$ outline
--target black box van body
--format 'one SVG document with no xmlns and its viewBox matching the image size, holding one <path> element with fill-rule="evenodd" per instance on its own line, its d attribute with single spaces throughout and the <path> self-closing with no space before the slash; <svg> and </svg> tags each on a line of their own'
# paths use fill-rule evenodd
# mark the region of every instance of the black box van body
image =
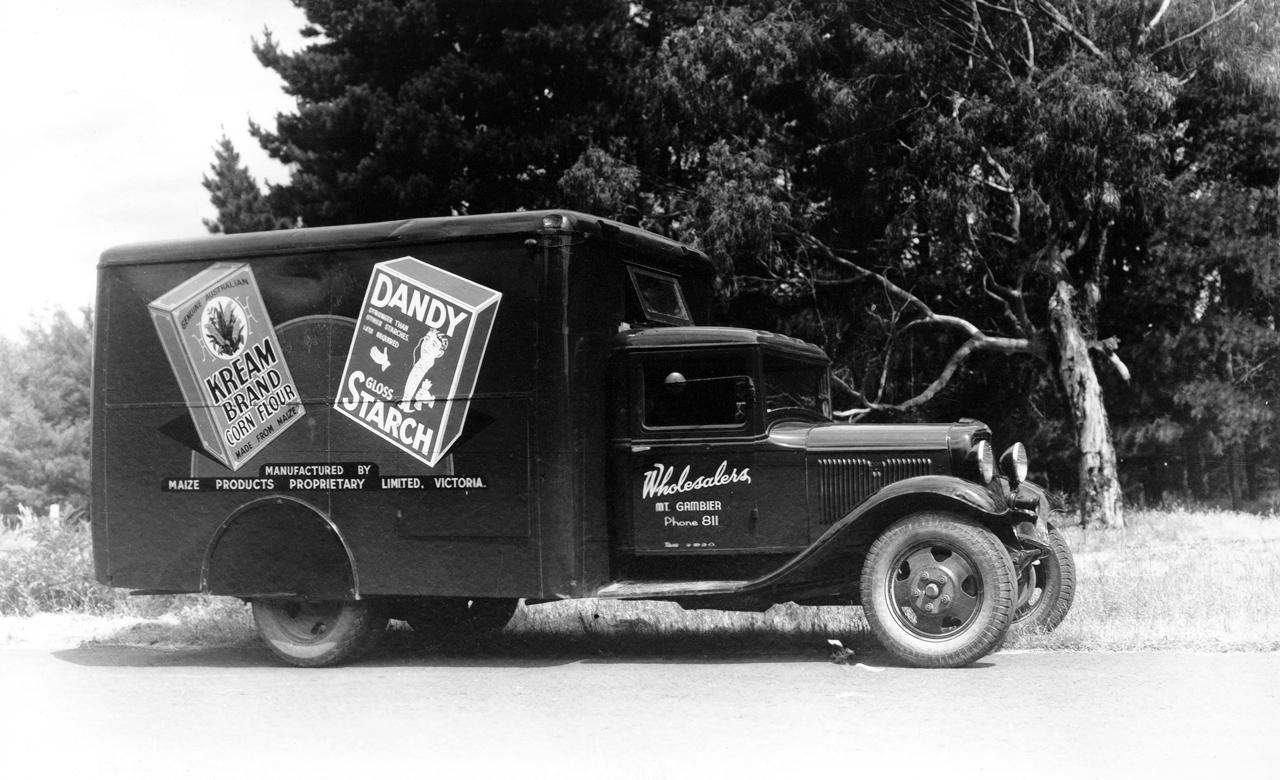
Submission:
<svg viewBox="0 0 1280 780">
<path fill-rule="evenodd" d="M 94 359 L 91 514 L 98 579 L 143 593 L 207 592 L 253 600 L 265 638 L 304 644 L 359 612 L 358 627 L 408 615 L 427 625 L 443 609 L 578 597 L 663 598 L 689 605 L 760 610 L 775 602 L 856 603 L 879 593 L 925 654 L 903 656 L 928 666 L 965 663 L 997 646 L 1022 603 L 1046 589 L 1042 561 L 1062 562 L 1044 493 L 1013 473 L 994 475 L 988 428 L 973 421 L 936 425 L 850 425 L 831 422 L 827 357 L 815 346 L 774 334 L 707 325 L 715 272 L 704 254 L 641 230 L 581 214 L 557 211 L 424 219 L 124 246 L 105 252 L 99 266 Z M 955 564 L 919 562 L 919 581 L 895 590 L 866 584 L 865 575 L 882 558 L 908 569 L 911 540 L 930 537 L 930 511 L 962 531 L 932 544 L 961 552 Z M 272 645 L 290 663 L 328 663 L 351 655 L 352 644 L 298 655 Z M 952 654 L 950 635 L 992 620 L 980 641 Z M 1008 604 L 961 592 L 991 575 Z M 954 626 L 912 616 L 955 612 L 952 600 L 970 605 Z M 909 519 L 905 547 L 875 545 Z"/>
</svg>

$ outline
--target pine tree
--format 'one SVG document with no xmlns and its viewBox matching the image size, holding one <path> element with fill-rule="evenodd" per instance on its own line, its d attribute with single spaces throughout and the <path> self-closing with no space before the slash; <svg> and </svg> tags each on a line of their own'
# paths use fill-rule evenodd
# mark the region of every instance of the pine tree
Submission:
<svg viewBox="0 0 1280 780">
<path fill-rule="evenodd" d="M 454 213 L 477 213 L 553 206 L 558 202 L 557 180 L 597 134 L 610 132 L 618 121 L 618 101 L 626 98 L 622 86 L 637 43 L 628 3 L 611 0 L 550 0 L 516 3 L 499 0 L 296 0 L 311 24 L 303 33 L 316 41 L 295 52 L 284 52 L 269 35 L 254 47 L 261 62 L 279 74 L 298 101 L 298 112 L 279 116 L 274 128 L 251 127 L 269 154 L 294 168 L 291 181 L 272 189 L 272 204 L 313 226 Z"/>
<path fill-rule="evenodd" d="M 215 150 L 215 162 L 211 164 L 212 176 L 205 175 L 202 181 L 218 214 L 214 220 L 203 219 L 204 226 L 212 233 L 236 233 L 269 230 L 291 227 L 290 220 L 273 216 L 266 197 L 246 167 L 241 164 L 239 154 L 230 140 L 224 135 L 219 141 Z"/>
</svg>

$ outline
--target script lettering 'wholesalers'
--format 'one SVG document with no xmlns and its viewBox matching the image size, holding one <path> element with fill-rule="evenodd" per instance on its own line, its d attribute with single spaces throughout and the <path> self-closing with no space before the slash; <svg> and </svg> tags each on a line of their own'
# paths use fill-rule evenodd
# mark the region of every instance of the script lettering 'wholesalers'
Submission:
<svg viewBox="0 0 1280 780">
<path fill-rule="evenodd" d="M 661 496 L 665 496 L 741 482 L 751 483 L 749 468 L 731 469 L 726 461 L 722 461 L 713 475 L 690 477 L 691 467 L 686 465 L 678 477 L 675 477 L 675 467 L 657 463 L 644 474 L 642 497 L 646 499 Z"/>
</svg>

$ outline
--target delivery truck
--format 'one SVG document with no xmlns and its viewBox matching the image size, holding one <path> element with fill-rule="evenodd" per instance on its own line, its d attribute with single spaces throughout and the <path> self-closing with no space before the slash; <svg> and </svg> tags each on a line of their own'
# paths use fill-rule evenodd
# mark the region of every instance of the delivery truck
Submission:
<svg viewBox="0 0 1280 780">
<path fill-rule="evenodd" d="M 1071 557 L 1044 490 L 1026 480 L 1026 449 L 1014 443 L 996 463 L 990 428 L 973 420 L 934 424 L 853 424 L 833 421 L 828 358 L 818 347 L 780 334 L 711 324 L 715 271 L 702 252 L 631 226 L 570 211 L 537 211 L 278 231 L 121 246 L 103 253 L 98 268 L 93 380 L 91 517 L 96 575 L 101 582 L 145 594 L 210 593 L 248 600 L 263 640 L 283 661 L 304 666 L 340 663 L 363 653 L 393 617 L 424 631 L 502 626 L 518 605 L 574 598 L 665 600 L 690 608 L 763 610 L 776 603 L 861 606 L 877 638 L 902 663 L 924 666 L 966 665 L 999 647 L 1014 622 L 1050 630 L 1068 610 L 1075 582 Z"/>
</svg>

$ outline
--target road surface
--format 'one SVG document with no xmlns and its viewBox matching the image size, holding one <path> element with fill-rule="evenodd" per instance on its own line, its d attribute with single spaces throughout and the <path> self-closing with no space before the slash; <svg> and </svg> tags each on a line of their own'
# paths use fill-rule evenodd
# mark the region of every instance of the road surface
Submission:
<svg viewBox="0 0 1280 780">
<path fill-rule="evenodd" d="M 394 649 L 351 667 L 316 670 L 281 668 L 260 648 L 175 650 L 126 647 L 48 649 L 0 647 L 0 770 L 6 777 L 371 777 L 395 772 L 406 777 L 688 777 L 959 778 L 1280 776 L 1280 653 L 1236 654 L 1002 652 L 969 669 L 928 671 L 830 663 L 824 656 L 710 657 L 648 653 L 626 658 L 453 654 Z"/>
</svg>

